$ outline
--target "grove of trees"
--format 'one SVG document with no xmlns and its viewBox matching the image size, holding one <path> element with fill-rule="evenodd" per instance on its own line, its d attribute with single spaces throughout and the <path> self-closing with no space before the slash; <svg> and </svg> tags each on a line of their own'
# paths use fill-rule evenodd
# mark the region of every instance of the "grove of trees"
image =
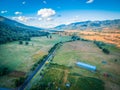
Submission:
<svg viewBox="0 0 120 90">
<path fill-rule="evenodd" d="M 35 30 L 31 28 L 25 28 L 17 26 L 12 25 L 14 26 L 12 26 L 8 24 L 1 22 L 0 23 L 0 44 L 3 44 L 9 42 L 20 40 L 25 40 L 29 41 L 31 38 L 32 37 L 45 36 L 49 33 L 48 32 L 38 31 L 40 30 Z"/>
</svg>

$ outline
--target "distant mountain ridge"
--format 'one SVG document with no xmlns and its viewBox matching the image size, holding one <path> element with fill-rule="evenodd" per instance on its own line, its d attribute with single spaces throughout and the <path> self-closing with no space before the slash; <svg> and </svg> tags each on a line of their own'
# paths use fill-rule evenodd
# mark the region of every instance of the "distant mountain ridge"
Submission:
<svg viewBox="0 0 120 90">
<path fill-rule="evenodd" d="M 13 20 L 11 20 L 2 16 L 0 16 L 0 44 L 2 44 L 8 42 L 20 40 L 27 40 L 29 38 L 30 40 L 31 37 L 40 36 L 46 35 L 49 33 L 46 32 L 40 31 L 44 29 L 40 28 L 34 27 L 33 26 L 29 26 L 25 25 Z"/>
<path fill-rule="evenodd" d="M 12 20 L 2 16 L 0 16 L 0 22 L 4 23 L 10 26 L 20 27 L 26 29 L 30 29 L 39 30 L 43 30 L 43 28 L 40 28 L 32 26 L 28 26 L 18 22 L 14 20 Z"/>
<path fill-rule="evenodd" d="M 97 21 L 88 21 L 80 22 L 72 23 L 68 25 L 64 25 L 64 24 L 58 26 L 53 29 L 57 30 L 85 30 L 89 29 L 96 30 L 101 30 L 105 28 L 108 28 L 113 29 L 111 28 L 116 29 L 120 29 L 120 19 L 114 19 L 116 20 L 111 20 Z"/>
</svg>

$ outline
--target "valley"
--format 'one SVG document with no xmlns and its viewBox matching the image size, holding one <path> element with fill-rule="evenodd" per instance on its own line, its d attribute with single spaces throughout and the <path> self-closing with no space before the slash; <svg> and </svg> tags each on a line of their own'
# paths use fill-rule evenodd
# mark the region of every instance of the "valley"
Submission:
<svg viewBox="0 0 120 90">
<path fill-rule="evenodd" d="M 3 17 L 0 17 L 5 19 L 0 21 L 1 26 L 0 29 L 1 36 L 0 41 L 0 80 L 0 89 L 5 88 L 12 90 L 16 89 L 17 90 L 120 90 L 120 74 L 119 70 L 120 66 L 120 35 L 119 24 L 120 20 L 96 21 L 90 21 L 74 23 L 67 25 L 63 25 L 50 29 L 42 29 L 34 27 L 24 25 L 14 21 L 12 21 Z M 90 70 L 77 65 L 78 61 L 79 62 L 89 65 L 95 66 L 96 69 L 93 71 Z M 11 24 L 7 23 L 11 21 Z M 60 47 L 56 46 L 60 44 Z M 55 54 L 54 52 L 55 49 Z"/>
<path fill-rule="evenodd" d="M 6 44 L 4 44 L 0 45 L 0 66 L 1 70 L 3 68 L 7 68 L 7 69 L 9 73 L 6 75 L 0 77 L 0 82 L 4 82 L 2 83 L 0 83 L 0 87 L 7 87 L 11 88 L 15 87 L 13 88 L 17 87 L 15 86 L 15 82 L 18 78 L 22 77 L 26 77 L 36 66 L 37 62 L 39 62 L 43 57 L 43 56 L 47 55 L 50 48 L 54 46 L 53 45 L 61 41 L 65 41 L 70 39 L 70 37 L 68 36 L 61 37 L 58 35 L 52 35 L 52 39 L 47 38 L 46 36 L 42 37 L 38 37 L 32 38 L 28 45 L 22 44 L 24 45 L 20 45 L 18 41 Z"/>
</svg>

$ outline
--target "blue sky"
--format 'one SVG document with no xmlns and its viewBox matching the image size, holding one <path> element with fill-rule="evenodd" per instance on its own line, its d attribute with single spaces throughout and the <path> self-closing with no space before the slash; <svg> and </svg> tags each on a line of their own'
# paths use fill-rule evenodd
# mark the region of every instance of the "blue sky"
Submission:
<svg viewBox="0 0 120 90">
<path fill-rule="evenodd" d="M 11 19 L 21 22 L 25 24 L 34 26 L 47 28 L 56 26 L 62 24 L 67 24 L 75 22 L 90 20 L 98 20 L 115 19 L 120 19 L 120 0 L 0 0 L 0 15 L 5 16 Z"/>
</svg>

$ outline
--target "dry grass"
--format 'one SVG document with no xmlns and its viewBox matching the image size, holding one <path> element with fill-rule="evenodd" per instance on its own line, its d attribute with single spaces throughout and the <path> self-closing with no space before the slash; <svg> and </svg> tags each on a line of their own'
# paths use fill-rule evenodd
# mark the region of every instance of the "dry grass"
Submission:
<svg viewBox="0 0 120 90">
<path fill-rule="evenodd" d="M 90 40 L 94 40 L 101 41 L 108 43 L 114 44 L 118 46 L 119 48 L 120 46 L 120 30 L 109 30 L 105 29 L 102 31 L 94 31 L 90 30 L 84 31 L 72 30 L 68 30 L 67 32 L 67 30 L 64 32 L 68 34 L 66 35 L 71 35 L 72 33 L 76 33 L 83 38 Z"/>
<path fill-rule="evenodd" d="M 10 73 L 9 76 L 12 77 L 23 77 L 27 74 L 25 72 L 19 71 L 14 71 Z"/>
</svg>

